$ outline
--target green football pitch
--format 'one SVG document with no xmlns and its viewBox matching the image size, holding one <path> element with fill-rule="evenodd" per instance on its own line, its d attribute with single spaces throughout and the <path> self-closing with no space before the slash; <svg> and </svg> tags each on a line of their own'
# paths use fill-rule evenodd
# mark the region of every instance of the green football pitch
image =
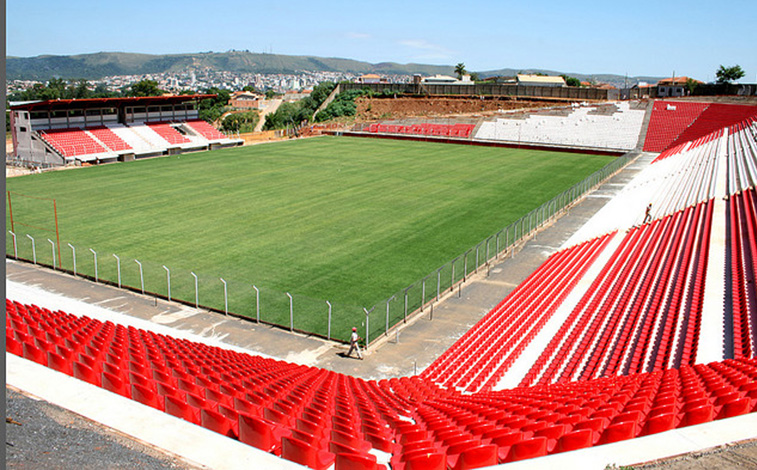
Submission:
<svg viewBox="0 0 757 470">
<path fill-rule="evenodd" d="M 197 293 L 201 304 L 255 318 L 289 326 L 291 293 L 295 328 L 326 334 L 327 300 L 333 305 L 333 337 L 345 337 L 346 326 L 365 321 L 363 307 L 381 306 L 390 296 L 432 274 L 434 292 L 438 268 L 612 161 L 614 157 L 433 143 L 339 137 L 323 137 L 39 174 L 8 179 L 19 256 L 32 260 L 32 235 L 38 261 L 49 265 L 54 252 L 65 269 L 73 270 L 74 252 L 78 271 L 93 277 L 97 255 L 97 277 L 117 283 L 120 269 L 121 283 L 140 290 L 144 278 L 145 290 L 167 296 L 170 276 L 171 296 L 193 303 Z M 55 199 L 61 246 L 56 245 L 53 202 L 29 197 Z M 6 253 L 13 254 L 12 238 L 6 234 Z M 6 223 L 10 230 L 9 210 L 6 203 Z"/>
</svg>

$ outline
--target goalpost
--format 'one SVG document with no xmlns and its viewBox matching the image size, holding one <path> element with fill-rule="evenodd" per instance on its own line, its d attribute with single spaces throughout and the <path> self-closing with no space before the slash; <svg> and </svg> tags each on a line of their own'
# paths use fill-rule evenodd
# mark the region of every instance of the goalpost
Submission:
<svg viewBox="0 0 757 470">
<path fill-rule="evenodd" d="M 62 263 L 56 199 L 25 195 L 7 190 L 8 211 L 9 219 L 12 233 L 16 234 L 16 226 L 21 226 L 36 230 L 50 233 L 55 232 L 58 268 L 62 268 Z M 50 214 L 54 222 L 54 228 L 46 224 L 50 222 Z M 12 197 L 15 198 L 16 206 L 16 212 L 14 216 L 13 202 Z M 55 268 L 55 260 L 53 256 L 52 263 Z M 47 205 L 52 202 L 51 207 Z M 14 237 L 14 244 L 17 242 Z"/>
</svg>

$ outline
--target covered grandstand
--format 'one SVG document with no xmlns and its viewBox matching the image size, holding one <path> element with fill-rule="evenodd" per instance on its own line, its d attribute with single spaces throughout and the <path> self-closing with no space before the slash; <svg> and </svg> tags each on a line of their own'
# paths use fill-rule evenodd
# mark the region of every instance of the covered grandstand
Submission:
<svg viewBox="0 0 757 470">
<path fill-rule="evenodd" d="M 727 423 L 709 434 L 754 439 L 757 404 L 757 295 L 754 284 L 757 273 L 757 109 L 720 114 L 719 105 L 685 106 L 660 102 L 651 111 L 649 132 L 639 137 L 643 121 L 636 115 L 621 124 L 637 129 L 635 137 L 612 131 L 619 120 L 577 118 L 578 125 L 608 125 L 591 147 L 620 149 L 653 144 L 658 151 L 638 157 L 640 170 L 613 198 L 445 352 L 414 376 L 373 380 L 197 341 L 148 327 L 39 306 L 27 300 L 6 299 L 6 351 L 20 357 L 161 412 L 259 450 L 259 458 L 246 464 L 277 465 L 278 457 L 314 469 L 470 469 L 562 454 L 582 449 L 615 449 L 651 437 L 670 444 L 677 431 Z M 458 137 L 461 128 L 395 124 L 403 128 L 375 127 L 375 133 L 445 133 L 444 138 Z M 671 125 L 660 115 L 680 108 L 685 117 Z M 651 220 L 644 220 L 644 206 L 652 203 Z M 644 448 L 632 455 L 650 457 Z M 729 426 L 736 434 L 721 431 Z"/>
<path fill-rule="evenodd" d="M 29 165 L 58 166 L 74 164 L 125 161 L 146 157 L 240 145 L 243 141 L 223 134 L 204 121 L 198 119 L 198 102 L 216 95 L 191 95 L 57 100 L 11 103 L 11 129 L 15 160 Z"/>
</svg>

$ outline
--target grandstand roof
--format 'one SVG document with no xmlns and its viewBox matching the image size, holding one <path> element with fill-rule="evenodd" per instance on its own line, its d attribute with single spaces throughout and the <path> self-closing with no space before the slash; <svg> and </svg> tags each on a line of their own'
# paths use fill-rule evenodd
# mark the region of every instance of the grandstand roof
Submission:
<svg viewBox="0 0 757 470">
<path fill-rule="evenodd" d="M 136 97 L 102 98 L 76 99 L 63 99 L 40 101 L 11 103 L 11 109 L 18 110 L 57 109 L 86 108 L 109 106 L 116 107 L 127 105 L 154 105 L 178 103 L 213 98 L 218 95 L 213 94 L 195 94 L 191 95 L 180 95 Z"/>
</svg>

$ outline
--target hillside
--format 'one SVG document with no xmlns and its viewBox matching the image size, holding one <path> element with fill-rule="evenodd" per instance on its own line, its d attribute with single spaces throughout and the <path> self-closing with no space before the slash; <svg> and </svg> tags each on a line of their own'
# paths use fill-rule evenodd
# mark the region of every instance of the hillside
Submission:
<svg viewBox="0 0 757 470">
<path fill-rule="evenodd" d="M 218 71 L 242 73 L 278 74 L 296 74 L 304 71 L 315 72 L 345 72 L 362 73 L 375 72 L 385 74 L 409 74 L 418 73 L 429 75 L 440 73 L 453 74 L 453 67 L 416 64 L 379 63 L 375 64 L 347 59 L 255 53 L 243 51 L 231 51 L 220 53 L 212 52 L 187 54 L 153 55 L 132 53 L 112 52 L 66 56 L 8 57 L 6 63 L 7 80 L 19 79 L 46 80 L 56 77 L 67 79 L 98 79 L 106 76 L 172 72 L 183 72 L 208 68 Z"/>
<path fill-rule="evenodd" d="M 239 73 L 278 74 L 295 74 L 303 72 L 337 72 L 393 74 L 454 75 L 454 66 L 442 66 L 412 63 L 406 64 L 383 62 L 374 64 L 350 59 L 256 53 L 245 51 L 230 51 L 181 54 L 156 55 L 118 52 L 109 52 L 64 56 L 43 55 L 34 57 L 6 57 L 7 80 L 23 79 L 44 81 L 54 78 L 94 80 L 113 75 L 137 75 L 155 73 L 196 71 L 208 68 L 218 72 L 223 71 Z M 625 77 L 621 75 L 566 73 L 582 80 L 593 80 L 621 87 L 627 82 L 629 86 L 640 81 L 655 83 L 662 77 Z M 494 76 L 513 76 L 518 73 L 544 73 L 557 76 L 566 72 L 546 70 L 505 68 L 497 70 L 479 72 L 482 78 Z"/>
</svg>

